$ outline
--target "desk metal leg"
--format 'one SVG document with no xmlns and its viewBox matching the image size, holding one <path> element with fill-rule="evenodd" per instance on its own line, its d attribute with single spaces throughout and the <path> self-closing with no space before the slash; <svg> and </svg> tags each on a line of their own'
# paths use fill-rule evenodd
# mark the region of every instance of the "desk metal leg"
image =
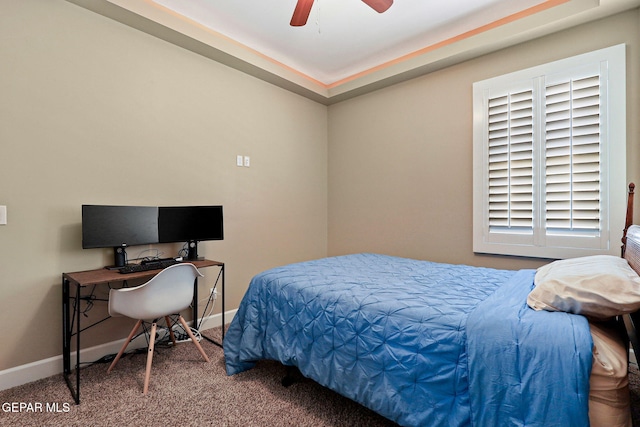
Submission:
<svg viewBox="0 0 640 427">
<path fill-rule="evenodd" d="M 80 391 L 80 374 L 79 369 L 80 347 L 80 334 L 76 333 L 76 363 L 75 367 L 76 375 L 76 380 L 75 391 L 70 377 L 71 373 L 71 340 L 73 333 L 73 327 L 71 324 L 72 319 L 70 314 L 71 306 L 70 302 L 71 298 L 70 287 L 70 282 L 63 278 L 62 287 L 62 317 L 63 339 L 63 376 L 74 399 L 77 405 L 80 403 L 79 395 Z M 74 311 L 76 315 L 76 330 L 80 330 L 80 310 L 74 306 Z M 80 287 L 76 285 L 76 304 L 78 303 L 80 295 Z"/>
<path fill-rule="evenodd" d="M 221 280 L 222 293 L 221 297 L 222 301 L 222 337 L 220 342 L 216 342 L 216 341 L 210 338 L 203 335 L 202 336 L 210 342 L 220 347 L 223 347 L 223 344 L 225 332 L 225 304 L 224 300 L 225 296 L 225 279 L 224 264 L 220 266 L 220 272 L 218 277 L 216 280 L 216 286 L 219 280 Z M 211 298 L 211 295 L 208 297 Z"/>
<path fill-rule="evenodd" d="M 221 339 L 222 343 L 224 341 L 225 329 L 225 294 L 226 296 L 225 289 L 225 269 L 224 264 L 221 268 L 222 280 L 222 293 L 221 297 L 222 303 L 221 313 L 222 319 L 222 335 Z"/>
<path fill-rule="evenodd" d="M 68 377 L 70 373 L 70 338 L 69 327 L 70 323 L 69 308 L 69 282 L 63 278 L 62 287 L 62 322 L 63 344 L 63 374 L 68 384 Z"/>
<path fill-rule="evenodd" d="M 193 324 L 196 329 L 199 329 L 198 318 L 198 280 L 197 276 L 194 280 L 193 300 L 192 313 L 193 320 Z"/>
<path fill-rule="evenodd" d="M 78 284 L 76 287 L 76 297 L 74 307 L 75 305 L 76 321 L 76 363 L 75 367 L 76 375 L 76 394 L 75 398 L 76 404 L 80 404 L 80 355 L 81 351 L 80 346 L 81 317 L 80 308 L 80 300 L 81 288 Z"/>
</svg>

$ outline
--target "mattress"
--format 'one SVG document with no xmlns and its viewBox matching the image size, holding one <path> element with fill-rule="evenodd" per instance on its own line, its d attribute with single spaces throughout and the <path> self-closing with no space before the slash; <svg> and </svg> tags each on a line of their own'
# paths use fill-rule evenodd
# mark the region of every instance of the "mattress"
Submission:
<svg viewBox="0 0 640 427">
<path fill-rule="evenodd" d="M 630 398 L 628 376 L 628 351 L 626 338 L 616 323 L 589 321 L 590 329 L 594 344 L 593 349 L 593 361 L 590 379 L 589 408 L 590 427 L 631 427 Z"/>
</svg>

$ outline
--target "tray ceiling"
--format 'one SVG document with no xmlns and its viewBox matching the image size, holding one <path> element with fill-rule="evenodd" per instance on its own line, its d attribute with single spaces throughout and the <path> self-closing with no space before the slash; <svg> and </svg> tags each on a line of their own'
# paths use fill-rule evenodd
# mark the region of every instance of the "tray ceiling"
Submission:
<svg viewBox="0 0 640 427">
<path fill-rule="evenodd" d="M 67 0 L 86 8 L 322 103 L 330 104 L 540 36 L 639 6 L 640 0 L 451 0 L 446 1 L 398 0 L 384 13 L 378 13 L 359 0 L 315 0 L 307 25 L 293 28 L 289 23 L 297 0 L 72 0 Z"/>
</svg>

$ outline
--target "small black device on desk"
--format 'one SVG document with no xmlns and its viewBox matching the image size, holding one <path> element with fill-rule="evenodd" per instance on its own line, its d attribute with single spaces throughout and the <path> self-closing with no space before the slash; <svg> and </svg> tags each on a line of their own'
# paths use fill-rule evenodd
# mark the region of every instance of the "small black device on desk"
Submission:
<svg viewBox="0 0 640 427">
<path fill-rule="evenodd" d="M 182 258 L 174 259 L 176 258 L 166 258 L 162 259 L 143 260 L 140 264 L 133 264 L 127 265 L 119 269 L 119 273 L 123 274 L 127 274 L 139 272 L 159 269 L 163 269 L 170 266 L 182 262 Z"/>
</svg>

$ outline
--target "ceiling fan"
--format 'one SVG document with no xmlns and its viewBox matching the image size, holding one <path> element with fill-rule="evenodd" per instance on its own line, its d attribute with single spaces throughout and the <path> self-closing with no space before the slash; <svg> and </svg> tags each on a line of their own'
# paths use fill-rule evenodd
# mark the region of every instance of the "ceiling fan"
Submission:
<svg viewBox="0 0 640 427">
<path fill-rule="evenodd" d="M 292 26 L 304 26 L 306 23 L 310 13 L 314 0 L 298 0 L 290 24 Z M 361 0 L 366 4 L 379 13 L 385 12 L 393 3 L 393 0 Z"/>
</svg>

